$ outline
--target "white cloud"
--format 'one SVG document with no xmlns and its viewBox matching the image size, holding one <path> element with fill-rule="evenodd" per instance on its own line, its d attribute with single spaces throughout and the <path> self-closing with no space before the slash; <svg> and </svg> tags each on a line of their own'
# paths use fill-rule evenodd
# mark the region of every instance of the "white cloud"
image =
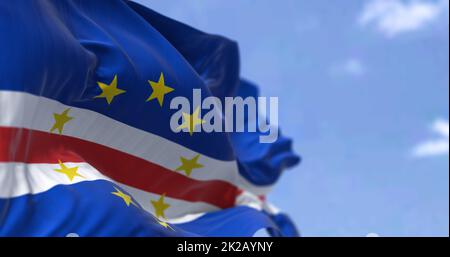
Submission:
<svg viewBox="0 0 450 257">
<path fill-rule="evenodd" d="M 413 150 L 413 155 L 417 157 L 423 157 L 443 155 L 449 155 L 449 121 L 441 120 L 437 120 L 432 124 L 432 129 L 439 137 L 435 139 L 431 139 L 420 144 L 416 146 Z"/>
<path fill-rule="evenodd" d="M 401 33 L 413 31 L 420 29 L 437 20 L 440 16 L 446 12 L 448 15 L 448 8 L 449 4 L 448 0 L 411 0 L 407 1 L 401 0 L 371 0 L 365 7 L 359 19 L 359 23 L 363 26 L 374 24 L 380 32 L 384 33 L 388 37 L 393 37 Z"/>
<path fill-rule="evenodd" d="M 366 69 L 363 63 L 360 59 L 354 58 L 350 58 L 346 60 L 331 67 L 330 73 L 333 75 L 344 75 L 359 76 L 363 75 L 366 71 Z"/>
</svg>

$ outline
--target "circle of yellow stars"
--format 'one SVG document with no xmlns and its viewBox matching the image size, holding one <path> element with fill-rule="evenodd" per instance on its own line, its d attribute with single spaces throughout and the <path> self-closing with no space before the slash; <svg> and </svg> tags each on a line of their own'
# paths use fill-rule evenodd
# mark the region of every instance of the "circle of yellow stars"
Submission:
<svg viewBox="0 0 450 257">
<path fill-rule="evenodd" d="M 112 81 L 108 83 L 98 81 L 97 84 L 102 93 L 93 97 L 95 99 L 105 99 L 109 107 L 117 97 L 127 92 L 118 87 L 118 76 L 114 75 Z M 176 90 L 166 84 L 164 74 L 161 72 L 158 82 L 148 80 L 152 92 L 145 102 L 149 102 L 156 99 L 161 108 L 163 106 L 165 96 Z M 160 195 L 159 200 L 149 200 L 154 209 L 155 216 L 153 216 L 159 224 L 166 228 L 173 229 L 168 223 L 161 219 L 167 220 L 165 212 L 171 206 L 165 200 L 166 193 Z M 198 106 L 191 114 L 183 112 L 183 122 L 177 129 L 186 131 L 192 136 L 197 126 L 206 122 L 200 118 L 200 110 Z M 71 109 L 67 108 L 60 113 L 53 113 L 54 122 L 50 130 L 51 133 L 57 131 L 58 135 L 62 135 L 66 124 L 75 119 L 69 113 Z M 182 156 L 180 158 L 180 165 L 175 170 L 184 172 L 186 176 L 190 177 L 193 170 L 202 168 L 205 166 L 199 162 L 200 155 L 197 155 L 190 159 Z M 86 178 L 78 172 L 79 166 L 69 167 L 60 160 L 58 160 L 59 168 L 53 171 L 63 174 L 72 182 L 77 177 Z M 133 200 L 131 196 L 125 193 L 116 187 L 114 187 L 115 191 L 111 192 L 111 194 L 123 200 L 123 201 L 128 208 L 131 205 L 139 208 L 139 205 Z"/>
</svg>

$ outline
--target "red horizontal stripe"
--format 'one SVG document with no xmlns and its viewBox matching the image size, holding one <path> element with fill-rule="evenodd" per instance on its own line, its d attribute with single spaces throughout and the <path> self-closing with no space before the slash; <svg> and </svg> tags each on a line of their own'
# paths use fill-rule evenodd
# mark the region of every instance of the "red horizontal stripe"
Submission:
<svg viewBox="0 0 450 257">
<path fill-rule="evenodd" d="M 165 194 L 169 197 L 194 202 L 205 202 L 221 208 L 228 208 L 233 206 L 236 198 L 240 191 L 237 187 L 227 182 L 217 180 L 203 181 L 194 180 L 181 174 L 129 154 L 98 144 L 76 138 L 33 130 L 20 128 L 0 127 L 0 162 L 48 163 L 68 162 L 84 162 L 88 163 L 107 176 L 118 182 L 149 192 L 157 194 Z"/>
</svg>

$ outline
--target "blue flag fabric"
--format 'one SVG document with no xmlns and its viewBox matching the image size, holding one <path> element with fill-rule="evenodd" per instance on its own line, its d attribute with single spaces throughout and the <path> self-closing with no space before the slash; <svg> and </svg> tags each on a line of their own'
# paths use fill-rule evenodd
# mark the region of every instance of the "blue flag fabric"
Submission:
<svg viewBox="0 0 450 257">
<path fill-rule="evenodd" d="M 234 96 L 238 89 L 240 82 L 240 69 L 239 52 L 237 43 L 231 40 L 221 36 L 208 34 L 164 16 L 137 3 L 131 1 L 127 4 L 138 13 L 165 37 L 193 67 L 202 79 L 210 91 L 212 95 L 221 98 L 228 96 Z"/>
<path fill-rule="evenodd" d="M 231 143 L 235 152 L 241 168 L 240 169 L 241 174 L 254 183 L 260 185 L 270 185 L 275 183 L 279 178 L 283 171 L 296 165 L 300 162 L 300 158 L 292 151 L 292 140 L 280 134 L 274 143 L 267 144 L 259 143 L 259 137 L 265 133 L 257 132 L 245 132 L 243 133 L 230 133 Z M 241 80 L 236 95 L 244 98 L 251 97 L 257 98 L 259 94 L 257 86 L 245 80 Z M 253 122 L 257 124 L 259 119 L 266 119 L 266 117 L 259 117 L 254 121 L 249 120 L 246 114 L 245 119 L 246 124 Z"/>
<path fill-rule="evenodd" d="M 168 228 L 161 226 L 160 221 L 147 212 L 137 206 L 132 208 L 124 208 L 122 200 L 110 197 L 113 185 L 106 181 L 93 181 L 80 183 L 69 186 L 57 186 L 44 193 L 34 195 L 30 194 L 10 199 L 0 199 L 0 210 L 7 212 L 2 217 L 0 231 L 0 236 L 47 236 L 64 237 L 70 235 L 74 235 L 82 237 L 103 236 L 127 237 L 134 236 L 154 237 L 159 236 L 181 236 L 185 237 L 200 236 L 228 236 L 239 237 L 250 236 L 263 227 L 278 231 L 277 226 L 263 213 L 244 206 L 236 207 L 206 214 L 195 220 L 177 225 L 170 224 Z"/>
<path fill-rule="evenodd" d="M 0 2 L 0 33 L 4 39 L 0 44 L 0 151 L 0 236 L 65 236 L 72 233 L 81 236 L 252 236 L 258 229 L 267 228 L 273 235 L 296 236 L 291 222 L 279 215 L 263 211 L 265 204 L 258 192 L 258 186 L 271 186 L 276 182 L 283 170 L 296 164 L 300 159 L 292 152 L 290 140 L 281 136 L 274 144 L 261 144 L 257 142 L 258 133 L 174 133 L 170 128 L 170 119 L 175 111 L 169 108 L 170 100 L 180 95 L 192 100 L 192 89 L 201 89 L 202 97 L 257 96 L 256 87 L 240 80 L 238 47 L 236 43 L 225 38 L 204 33 L 167 18 L 133 2 L 117 0 L 105 1 L 67 0 L 39 1 L 18 0 L 11 2 Z M 261 207 L 241 203 L 242 195 L 254 195 L 251 199 Z M 206 177 L 200 172 L 209 172 Z"/>
</svg>

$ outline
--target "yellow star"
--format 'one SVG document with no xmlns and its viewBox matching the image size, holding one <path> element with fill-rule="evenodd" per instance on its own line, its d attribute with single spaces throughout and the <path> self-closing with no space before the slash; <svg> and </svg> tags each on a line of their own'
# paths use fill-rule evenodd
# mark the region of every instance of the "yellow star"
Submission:
<svg viewBox="0 0 450 257">
<path fill-rule="evenodd" d="M 155 210 L 156 217 L 163 217 L 165 220 L 166 218 L 164 212 L 164 211 L 170 207 L 170 205 L 164 202 L 165 193 L 163 196 L 162 194 L 158 200 L 158 201 L 151 200 L 151 204 L 152 204 Z"/>
<path fill-rule="evenodd" d="M 172 229 L 170 230 L 175 231 L 169 224 L 163 221 L 159 220 L 157 222 L 162 226 L 165 228 Z"/>
<path fill-rule="evenodd" d="M 158 223 L 159 224 L 165 228 L 168 228 L 174 231 L 175 231 L 168 223 L 161 220 L 152 215 L 154 218 Z"/>
<path fill-rule="evenodd" d="M 174 89 L 166 85 L 165 86 L 164 76 L 162 72 L 161 74 L 158 82 L 148 81 L 150 84 L 153 90 L 152 94 L 150 96 L 146 101 L 151 101 L 151 100 L 156 98 L 158 101 L 161 107 L 162 107 L 165 94 L 167 94 L 173 91 L 174 91 Z"/>
<path fill-rule="evenodd" d="M 84 177 L 77 172 L 78 168 L 77 166 L 75 167 L 69 168 L 64 165 L 64 163 L 62 163 L 59 159 L 59 164 L 61 168 L 62 169 L 54 169 L 54 171 L 59 172 L 64 174 L 68 177 L 70 181 L 73 181 L 74 177 L 78 176 L 84 178 Z"/>
<path fill-rule="evenodd" d="M 183 112 L 183 118 L 184 122 L 177 128 L 177 130 L 181 130 L 185 128 L 188 128 L 189 134 L 192 136 L 194 132 L 196 126 L 205 123 L 205 121 L 200 118 L 199 117 L 199 107 L 197 107 L 192 115 Z"/>
<path fill-rule="evenodd" d="M 96 98 L 106 98 L 108 105 L 109 103 L 110 105 L 114 98 L 115 97 L 126 92 L 127 91 L 117 88 L 117 75 L 115 75 L 112 82 L 108 85 L 101 82 L 97 82 L 102 92 L 100 95 L 93 97 Z"/>
<path fill-rule="evenodd" d="M 202 164 L 198 163 L 198 158 L 199 160 L 200 155 L 196 155 L 195 157 L 191 159 L 187 159 L 183 157 L 180 157 L 180 158 L 182 165 L 175 169 L 178 171 L 180 171 L 184 170 L 186 175 L 189 177 L 193 169 L 196 169 L 204 167 Z"/>
<path fill-rule="evenodd" d="M 137 204 L 132 200 L 131 196 L 128 195 L 124 193 L 120 190 L 115 187 L 113 188 L 117 191 L 115 192 L 111 192 L 111 194 L 118 196 L 118 197 L 123 199 L 123 200 L 127 206 L 131 206 L 129 205 L 132 204 L 137 207 Z"/>
<path fill-rule="evenodd" d="M 68 108 L 60 114 L 55 113 L 53 114 L 54 116 L 55 122 L 53 126 L 50 131 L 51 132 L 53 132 L 56 128 L 58 131 L 61 135 L 64 128 L 64 125 L 69 121 L 73 119 L 73 117 L 69 117 L 68 114 L 68 113 L 70 110 L 70 108 Z"/>
</svg>

